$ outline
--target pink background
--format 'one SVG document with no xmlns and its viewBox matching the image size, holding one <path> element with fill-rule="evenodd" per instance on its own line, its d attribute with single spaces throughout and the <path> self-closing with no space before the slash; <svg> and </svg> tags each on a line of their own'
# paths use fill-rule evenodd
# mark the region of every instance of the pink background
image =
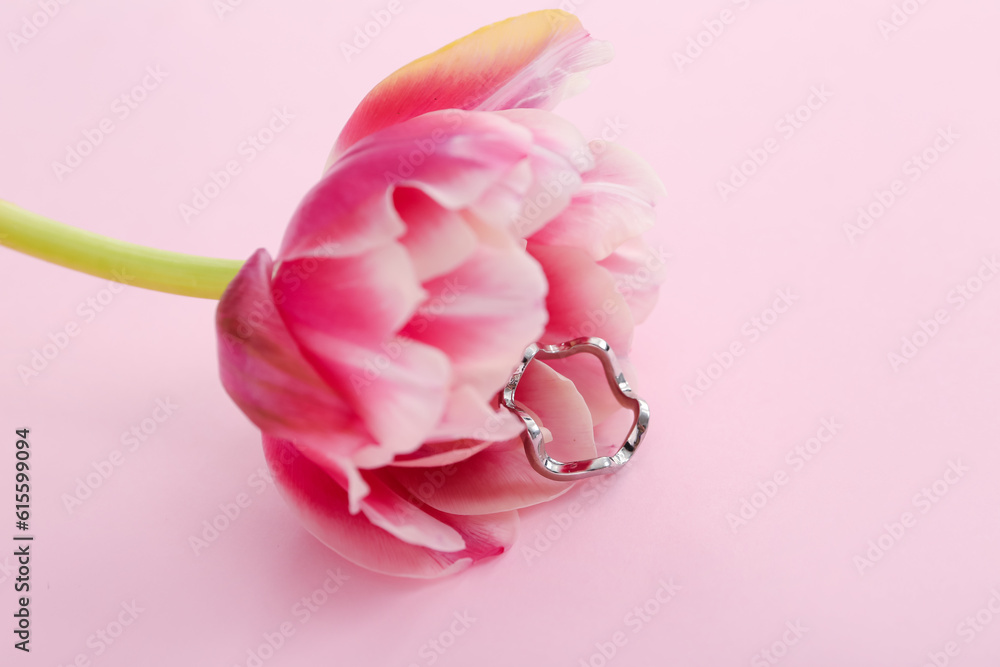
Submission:
<svg viewBox="0 0 1000 667">
<path fill-rule="evenodd" d="M 217 378 L 212 303 L 125 288 L 0 250 L 0 425 L 4 544 L 11 544 L 14 428 L 31 427 L 33 485 L 32 653 L 12 649 L 13 557 L 0 556 L 3 665 L 130 665 L 250 665 L 266 634 L 294 629 L 261 664 L 272 665 L 839 665 L 1000 665 L 1000 289 L 989 260 L 1000 252 L 997 222 L 999 6 L 987 0 L 897 4 L 890 0 L 657 2 L 579 0 L 569 3 L 593 34 L 616 44 L 616 61 L 593 74 L 591 89 L 560 108 L 590 136 L 620 124 L 620 141 L 648 157 L 670 191 L 654 241 L 672 255 L 658 310 L 637 335 L 634 354 L 654 419 L 648 440 L 626 473 L 525 513 L 516 550 L 456 577 L 424 584 L 371 574 L 338 558 L 303 530 L 272 488 L 256 476 L 263 463 L 257 432 L 225 395 Z M 292 208 L 317 177 L 336 134 L 361 96 L 391 70 L 479 26 L 540 5 L 398 0 L 402 11 L 349 63 L 339 47 L 389 2 L 244 1 L 220 18 L 211 0 L 161 4 L 97 0 L 66 4 L 35 34 L 23 26 L 40 4 L 16 0 L 0 8 L 2 100 L 0 196 L 61 221 L 137 243 L 191 253 L 243 258 L 262 245 L 274 253 Z M 179 211 L 231 159 L 241 170 L 204 211 L 185 222 Z M 52 166 L 105 117 L 114 130 L 61 181 Z M 40 373 L 24 381 L 17 371 L 71 323 L 80 329 Z M 197 556 L 188 540 L 239 498 L 248 506 Z M 68 510 L 63 499 L 118 449 L 118 466 L 83 503 Z M 295 118 L 254 158 L 240 144 L 267 125 L 275 107 Z M 141 83 L 148 66 L 166 73 L 132 110 L 114 101 Z M 133 601 L 142 611 L 110 646 L 97 638 Z M 736 168 L 752 174 L 724 198 L 718 188 Z M 860 206 L 881 216 L 852 231 Z M 146 426 L 145 441 L 122 440 L 122 433 Z M 347 579 L 321 592 L 329 571 Z M 300 599 L 324 600 L 305 616 Z M 177 405 L 167 417 L 156 400 Z M 808 461 L 794 449 L 812 446 Z"/>
</svg>

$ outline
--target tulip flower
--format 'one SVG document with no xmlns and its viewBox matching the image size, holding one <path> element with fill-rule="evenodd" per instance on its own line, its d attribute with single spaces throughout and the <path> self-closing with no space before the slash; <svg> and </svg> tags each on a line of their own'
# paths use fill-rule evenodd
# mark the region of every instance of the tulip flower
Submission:
<svg viewBox="0 0 1000 667">
<path fill-rule="evenodd" d="M 517 535 L 518 510 L 563 495 L 573 484 L 544 478 L 533 470 L 521 445 L 522 421 L 499 406 L 498 397 L 526 347 L 591 336 L 605 339 L 626 364 L 634 326 L 646 318 L 655 302 L 662 266 L 640 236 L 654 224 L 654 206 L 663 188 L 647 164 L 620 146 L 590 142 L 552 110 L 566 95 L 579 91 L 585 71 L 611 59 L 610 45 L 594 40 L 571 14 L 554 10 L 531 13 L 488 26 L 396 71 L 367 94 L 343 128 L 320 180 L 303 198 L 274 257 L 262 248 L 242 263 L 177 256 L 90 238 L 84 253 L 47 247 L 43 235 L 57 224 L 0 206 L 0 217 L 21 218 L 16 249 L 102 276 L 130 256 L 136 285 L 220 299 L 217 315 L 221 383 L 238 406 L 262 432 L 264 454 L 279 489 L 307 529 L 342 557 L 373 570 L 400 576 L 436 578 L 510 549 Z M 518 397 L 543 429 L 562 460 L 593 459 L 620 406 L 610 392 L 600 364 L 561 359 L 533 363 L 519 383 Z"/>
</svg>

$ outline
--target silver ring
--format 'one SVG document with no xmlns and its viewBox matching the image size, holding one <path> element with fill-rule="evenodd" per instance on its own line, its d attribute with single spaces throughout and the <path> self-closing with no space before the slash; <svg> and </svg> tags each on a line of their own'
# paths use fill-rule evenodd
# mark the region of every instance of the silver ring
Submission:
<svg viewBox="0 0 1000 667">
<path fill-rule="evenodd" d="M 521 435 L 529 461 L 536 471 L 547 478 L 559 481 L 573 481 L 582 478 L 616 472 L 626 464 L 641 443 L 647 429 L 649 420 L 649 409 L 646 402 L 634 394 L 624 377 L 613 352 L 607 342 L 599 338 L 580 338 L 557 345 L 541 346 L 533 344 L 526 348 L 521 362 L 515 370 L 503 391 L 501 405 L 518 415 L 524 422 L 526 429 Z M 600 359 L 608 380 L 617 400 L 624 407 L 633 411 L 634 419 L 630 433 L 615 455 L 577 461 L 561 462 L 550 457 L 546 452 L 541 430 L 535 419 L 517 405 L 515 395 L 517 387 L 528 365 L 535 359 L 556 359 L 563 358 L 582 352 L 590 353 Z"/>
</svg>

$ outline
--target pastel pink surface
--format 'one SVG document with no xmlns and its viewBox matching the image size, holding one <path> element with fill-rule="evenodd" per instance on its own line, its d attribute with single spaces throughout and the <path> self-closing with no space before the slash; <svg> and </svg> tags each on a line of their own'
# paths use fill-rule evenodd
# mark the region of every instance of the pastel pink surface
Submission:
<svg viewBox="0 0 1000 667">
<path fill-rule="evenodd" d="M 669 191 L 650 241 L 669 253 L 660 303 L 635 336 L 636 383 L 654 410 L 650 437 L 625 472 L 523 513 L 520 538 L 510 553 L 451 578 L 425 584 L 374 575 L 348 564 L 309 535 L 258 471 L 265 465 L 259 435 L 220 388 L 213 326 L 214 304 L 107 284 L 0 249 L 0 434 L 12 477 L 14 428 L 31 427 L 33 477 L 32 650 L 28 656 L 4 644 L 3 664 L 69 665 L 81 654 L 95 665 L 245 664 L 272 633 L 293 629 L 264 665 L 597 664 L 616 642 L 612 665 L 768 664 L 763 649 L 786 665 L 924 665 L 944 654 L 950 664 L 987 667 L 1000 661 L 999 285 L 990 263 L 1000 249 L 997 225 L 999 10 L 992 2 L 906 4 L 912 16 L 890 2 L 673 4 L 568 2 L 594 36 L 614 43 L 616 59 L 591 74 L 592 87 L 558 108 L 589 136 L 616 139 L 650 161 Z M 22 45 L 10 41 L 40 9 L 35 2 L 13 2 L 0 11 L 5 40 L 0 197 L 70 224 L 139 243 L 192 253 L 244 258 L 263 245 L 274 256 L 292 210 L 316 180 L 340 128 L 366 92 L 390 71 L 482 25 L 539 7 L 528 2 L 488 5 L 431 0 L 391 3 L 400 12 L 349 62 L 340 48 L 390 3 L 245 2 L 220 18 L 210 0 L 170 8 L 109 1 L 65 5 Z M 115 129 L 60 181 L 51 166 L 107 117 Z M 117 450 L 121 464 L 71 512 L 63 499 Z M 12 555 L 0 556 L 0 611 L 9 623 L 14 606 Z M 143 611 L 110 645 L 97 638 L 133 600 Z M 190 537 L 235 509 L 240 514 L 196 555 Z M 18 375 L 53 340 L 66 342 L 36 378 Z M 186 219 L 179 208 L 214 181 L 220 185 L 205 210 Z M 132 108 L 119 100 L 145 78 L 152 89 Z M 734 167 L 750 175 L 722 199 L 717 183 L 731 180 Z M 870 567 L 858 562 L 880 539 L 890 548 Z M 829 440 L 807 460 L 797 450 L 818 434 Z M 744 525 L 732 526 L 744 500 L 760 505 Z M 274 140 L 259 150 L 246 139 L 265 128 Z M 852 230 L 861 206 L 877 216 Z"/>
</svg>

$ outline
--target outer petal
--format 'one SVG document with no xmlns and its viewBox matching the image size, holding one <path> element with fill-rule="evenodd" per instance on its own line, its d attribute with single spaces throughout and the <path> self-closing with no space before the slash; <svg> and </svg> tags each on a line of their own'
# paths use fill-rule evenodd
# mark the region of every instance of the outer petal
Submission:
<svg viewBox="0 0 1000 667">
<path fill-rule="evenodd" d="M 568 245 L 586 250 L 595 261 L 608 257 L 625 240 L 638 236 L 652 227 L 655 221 L 654 205 L 663 194 L 663 186 L 654 172 L 643 160 L 623 147 L 613 144 L 605 144 L 605 150 L 598 155 L 595 168 L 583 174 L 583 184 L 574 195 L 572 201 L 565 210 L 531 237 L 532 242 L 554 245 Z"/>
<path fill-rule="evenodd" d="M 343 397 L 328 385 L 306 360 L 288 331 L 274 303 L 271 284 L 272 259 L 262 248 L 252 255 L 228 287 L 219 304 L 216 317 L 219 342 L 220 373 L 223 385 L 234 401 L 260 430 L 275 437 L 291 439 L 347 457 L 372 440 L 366 428 Z"/>
<path fill-rule="evenodd" d="M 581 172 L 593 166 L 593 158 L 583 137 L 572 124 L 550 112 L 534 109 L 515 109 L 497 113 L 529 129 L 532 133 L 535 144 L 529 159 L 533 175 L 532 187 L 525 193 L 522 204 L 515 217 L 514 232 L 521 237 L 530 237 L 569 207 L 582 183 Z"/>
<path fill-rule="evenodd" d="M 287 328 L 310 364 L 355 410 L 384 452 L 384 458 L 360 461 L 366 468 L 389 462 L 393 453 L 412 451 L 426 438 L 445 409 L 450 383 L 450 365 L 444 354 L 435 348 L 395 336 L 424 297 L 405 250 L 395 242 L 357 257 L 315 259 L 307 258 L 283 263 L 275 279 L 279 282 L 290 276 L 303 276 L 295 289 L 289 289 L 278 308 Z"/>
<path fill-rule="evenodd" d="M 494 110 L 513 108 L 552 108 L 568 93 L 577 88 L 579 74 L 609 61 L 613 55 L 609 44 L 593 40 L 574 15 L 558 10 L 543 10 L 515 17 L 485 27 L 401 68 L 376 86 L 363 100 L 345 126 L 331 154 L 328 165 L 363 137 L 393 124 L 439 109 Z"/>
<path fill-rule="evenodd" d="M 393 454 L 414 451 L 431 434 L 446 408 L 450 383 L 450 368 L 446 356 L 435 348 L 402 338 L 391 339 L 384 344 L 374 343 L 367 347 L 349 345 L 332 337 L 323 338 L 319 333 L 309 338 L 310 349 L 307 355 L 327 381 L 337 386 L 349 399 L 386 456 L 358 460 L 358 466 L 375 467 L 388 463 Z"/>
<path fill-rule="evenodd" d="M 501 116 L 527 128 L 531 131 L 535 143 L 540 147 L 560 157 L 573 166 L 576 172 L 581 173 L 594 169 L 595 159 L 589 144 L 576 126 L 562 117 L 553 113 L 537 109 L 510 109 L 496 112 Z"/>
<path fill-rule="evenodd" d="M 446 524 L 460 535 L 466 546 L 460 551 L 443 552 L 405 542 L 373 524 L 363 515 L 349 513 L 346 493 L 341 486 L 307 458 L 299 454 L 291 442 L 264 436 L 264 452 L 277 486 L 308 530 L 330 548 L 349 560 L 371 570 L 391 575 L 424 578 L 438 577 L 462 570 L 476 560 L 503 553 L 512 545 L 517 533 L 518 520 L 516 512 L 474 517 L 461 517 L 432 513 L 433 517 Z"/>
<path fill-rule="evenodd" d="M 357 256 L 330 258 L 306 258 L 283 262 L 273 278 L 276 285 L 291 285 L 282 291 L 278 307 L 290 331 L 302 342 L 306 331 L 312 331 L 361 346 L 372 341 L 379 342 L 396 334 L 410 318 L 427 296 L 418 279 L 408 254 L 400 244 L 392 242 Z"/>
<path fill-rule="evenodd" d="M 570 205 L 573 196 L 582 183 L 581 172 L 593 168 L 594 160 L 587 143 L 576 127 L 553 113 L 537 109 L 509 109 L 494 113 L 530 130 L 534 143 L 530 155 L 482 198 L 469 208 L 469 212 L 476 218 L 496 227 L 509 230 L 523 238 L 533 234 Z"/>
<path fill-rule="evenodd" d="M 455 210 L 470 206 L 504 177 L 532 151 L 532 135 L 527 129 L 496 114 L 447 110 L 426 115 L 393 126 L 359 143 L 332 167 L 304 198 L 287 228 L 278 257 L 279 262 L 300 257 L 340 257 L 356 255 L 398 239 L 407 229 L 394 206 L 393 195 L 396 186 L 412 187 L 422 191 L 444 208 Z"/>
<path fill-rule="evenodd" d="M 393 492 L 376 474 L 370 473 L 366 480 L 371 490 L 361 503 L 361 511 L 375 525 L 385 530 L 402 541 L 442 552 L 457 552 L 465 549 L 465 542 L 459 532 L 445 523 L 420 510 L 416 505 Z"/>
</svg>

